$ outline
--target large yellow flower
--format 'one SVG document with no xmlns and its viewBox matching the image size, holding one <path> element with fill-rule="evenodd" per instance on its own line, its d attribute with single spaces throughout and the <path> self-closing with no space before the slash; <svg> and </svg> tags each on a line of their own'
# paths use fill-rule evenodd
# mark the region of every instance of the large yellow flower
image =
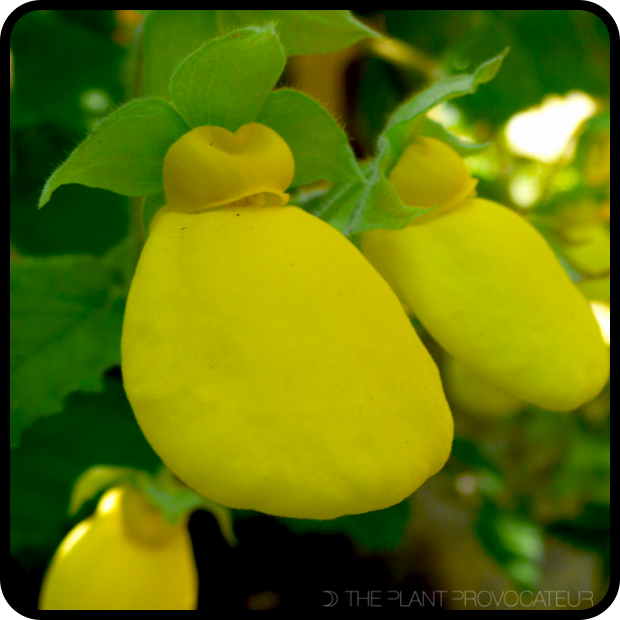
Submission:
<svg viewBox="0 0 620 620">
<path fill-rule="evenodd" d="M 117 487 L 107 492 L 100 501 L 96 513 L 73 528 L 60 545 L 45 576 L 40 597 L 40 610 L 191 610 L 196 608 L 198 582 L 191 541 L 185 520 L 174 525 L 167 523 L 159 512 L 130 487 Z"/>
<path fill-rule="evenodd" d="M 586 301 L 570 280 L 543 237 L 524 219 L 505 207 L 490 201 L 468 197 L 474 187 L 467 181 L 465 165 L 457 158 L 445 155 L 447 145 L 428 147 L 435 139 L 421 138 L 407 149 L 389 178 L 405 203 L 414 206 L 440 205 L 435 211 L 400 230 L 373 230 L 364 235 L 362 243 L 363 252 L 435 338 L 446 350 L 480 376 L 517 397 L 551 410 L 571 410 L 595 397 L 606 383 L 609 370 L 609 356 L 594 316 Z"/>
<path fill-rule="evenodd" d="M 295 206 L 281 206 L 295 169 L 287 144 L 271 129 L 251 122 L 233 134 L 220 128 L 200 127 L 186 134 L 168 151 L 163 169 L 168 206 L 156 217 L 138 265 L 127 304 L 122 341 L 123 374 L 126 391 L 144 435 L 173 472 L 194 489 L 220 504 L 283 516 L 324 519 L 385 508 L 402 500 L 442 467 L 448 457 L 452 438 L 452 421 L 435 364 L 413 330 L 396 296 L 358 250 L 335 229 Z"/>
</svg>

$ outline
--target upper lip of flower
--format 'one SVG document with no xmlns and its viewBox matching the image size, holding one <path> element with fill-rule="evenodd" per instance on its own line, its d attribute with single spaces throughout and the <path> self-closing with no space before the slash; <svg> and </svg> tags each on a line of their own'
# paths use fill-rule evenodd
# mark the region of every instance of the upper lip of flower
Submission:
<svg viewBox="0 0 620 620">
<path fill-rule="evenodd" d="M 224 128 L 213 126 L 198 127 L 187 133 L 170 147 L 164 161 L 164 184 L 168 208 L 176 211 L 195 212 L 231 204 L 236 206 L 255 205 L 285 205 L 288 201 L 288 196 L 285 192 L 294 177 L 294 159 L 286 142 L 272 129 L 259 123 L 249 123 L 242 126 L 234 133 Z"/>
<path fill-rule="evenodd" d="M 449 146 L 437 139 L 419 136 L 406 149 L 398 162 L 389 175 L 389 180 L 394 186 L 401 199 L 406 205 L 414 207 L 436 207 L 427 217 L 434 217 L 438 214 L 456 206 L 465 200 L 474 196 L 478 180 L 470 176 L 464 163 L 456 152 Z M 429 218 L 417 218 L 416 223 Z"/>
</svg>

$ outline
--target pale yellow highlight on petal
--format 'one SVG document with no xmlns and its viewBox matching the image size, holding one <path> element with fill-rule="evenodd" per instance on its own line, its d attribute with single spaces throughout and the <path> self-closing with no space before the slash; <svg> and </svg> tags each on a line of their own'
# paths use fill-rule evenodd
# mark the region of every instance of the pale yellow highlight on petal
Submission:
<svg viewBox="0 0 620 620">
<path fill-rule="evenodd" d="M 87 519 L 76 526 L 66 537 L 63 541 L 59 549 L 59 553 L 64 554 L 68 553 L 88 531 L 92 522 L 92 519 Z"/>
<path fill-rule="evenodd" d="M 118 507 L 121 497 L 121 488 L 113 488 L 103 495 L 98 505 L 97 510 L 97 514 L 100 516 L 110 513 Z"/>
<path fill-rule="evenodd" d="M 607 346 L 610 346 L 610 306 L 606 304 L 596 301 L 591 301 L 590 306 L 594 314 L 600 329 L 604 341 Z"/>
<path fill-rule="evenodd" d="M 286 142 L 271 128 L 257 123 L 250 123 L 242 126 L 235 133 L 217 126 L 203 126 L 195 128 L 183 136 L 169 148 L 164 161 L 164 186 L 168 209 L 172 211 L 193 212 L 242 201 L 238 206 L 251 204 L 285 205 L 289 198 L 285 192 L 294 177 L 294 158 Z"/>
</svg>

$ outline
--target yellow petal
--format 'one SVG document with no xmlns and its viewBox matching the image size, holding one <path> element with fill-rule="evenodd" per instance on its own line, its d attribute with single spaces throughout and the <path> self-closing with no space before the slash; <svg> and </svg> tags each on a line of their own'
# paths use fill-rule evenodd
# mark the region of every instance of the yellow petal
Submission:
<svg viewBox="0 0 620 620">
<path fill-rule="evenodd" d="M 609 371 L 609 355 L 592 312 L 584 298 L 571 281 L 543 237 L 524 219 L 501 205 L 481 199 L 469 199 L 453 209 L 423 223 L 410 225 L 401 230 L 373 230 L 363 236 L 362 247 L 365 255 L 390 283 L 438 342 L 449 352 L 483 378 L 519 398 L 551 410 L 571 410 L 594 398 L 605 385 Z"/>
<path fill-rule="evenodd" d="M 286 204 L 288 196 L 285 192 L 294 177 L 294 160 L 288 145 L 274 130 L 262 124 L 250 123 L 241 127 L 234 133 L 223 128 L 214 126 L 197 127 L 183 136 L 169 148 L 164 161 L 164 189 L 169 210 L 188 212 L 215 207 L 242 200 L 257 204 Z"/>
<path fill-rule="evenodd" d="M 77 525 L 67 536 L 57 551 L 43 581 L 39 605 L 41 610 L 194 610 L 197 603 L 197 574 L 190 536 L 186 527 L 180 527 L 166 543 L 157 545 L 147 544 L 128 534 L 122 511 L 124 490 L 112 489 L 101 499 L 100 506 L 105 505 L 96 514 Z"/>
<path fill-rule="evenodd" d="M 157 221 L 143 249 L 128 299 L 122 336 L 122 364 L 125 389 L 144 435 L 171 470 L 188 485 L 215 502 L 234 508 L 251 509 L 280 516 L 324 519 L 382 509 L 403 500 L 445 464 L 452 442 L 452 421 L 435 364 L 417 336 L 394 293 L 347 238 L 322 221 L 296 207 L 249 207 L 211 210 L 196 214 L 164 212 Z"/>
<path fill-rule="evenodd" d="M 409 206 L 426 207 L 438 206 L 434 214 L 452 207 L 474 194 L 477 181 L 471 177 L 462 159 L 452 148 L 437 139 L 425 137 L 419 137 L 407 147 L 398 162 L 389 175 L 390 180 L 404 204 Z"/>
</svg>

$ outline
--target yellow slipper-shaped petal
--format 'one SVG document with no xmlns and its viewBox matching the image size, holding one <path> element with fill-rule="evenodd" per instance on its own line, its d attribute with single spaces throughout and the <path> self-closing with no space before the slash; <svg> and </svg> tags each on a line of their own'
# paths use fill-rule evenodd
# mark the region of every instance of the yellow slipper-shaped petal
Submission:
<svg viewBox="0 0 620 620">
<path fill-rule="evenodd" d="M 57 551 L 45 576 L 40 597 L 40 610 L 191 610 L 196 608 L 198 582 L 191 541 L 185 521 L 174 526 L 169 524 L 140 498 L 134 497 L 136 491 L 126 488 L 116 488 L 103 495 L 96 514 L 77 525 L 65 538 Z"/>
<path fill-rule="evenodd" d="M 212 210 L 207 199 L 197 213 L 179 212 L 170 205 L 155 221 L 136 270 L 126 309 L 122 346 L 124 385 L 139 423 L 148 440 L 172 471 L 191 487 L 220 504 L 283 516 L 324 519 L 381 509 L 403 500 L 445 464 L 452 441 L 452 422 L 436 366 L 415 333 L 393 292 L 353 245 L 336 230 L 295 206 L 230 205 Z M 177 169 L 176 188 L 202 177 L 218 180 L 206 158 L 188 156 L 183 145 L 192 138 L 192 131 L 171 149 L 166 159 L 179 157 L 197 168 L 183 177 L 183 167 L 167 160 L 167 170 Z M 286 191 L 281 169 L 262 172 L 273 177 L 259 182 L 275 193 Z M 246 197 L 264 191 L 248 183 Z M 186 191 L 197 197 L 204 190 L 192 187 Z M 229 198 L 239 201 L 238 194 L 233 187 Z"/>
<path fill-rule="evenodd" d="M 609 356 L 591 309 L 570 280 L 543 237 L 525 220 L 507 208 L 487 200 L 469 199 L 434 218 L 396 231 L 372 230 L 364 236 L 362 247 L 366 256 L 403 297 L 404 301 L 443 347 L 483 378 L 521 399 L 552 410 L 571 410 L 595 397 L 606 383 L 609 370 Z"/>
</svg>

